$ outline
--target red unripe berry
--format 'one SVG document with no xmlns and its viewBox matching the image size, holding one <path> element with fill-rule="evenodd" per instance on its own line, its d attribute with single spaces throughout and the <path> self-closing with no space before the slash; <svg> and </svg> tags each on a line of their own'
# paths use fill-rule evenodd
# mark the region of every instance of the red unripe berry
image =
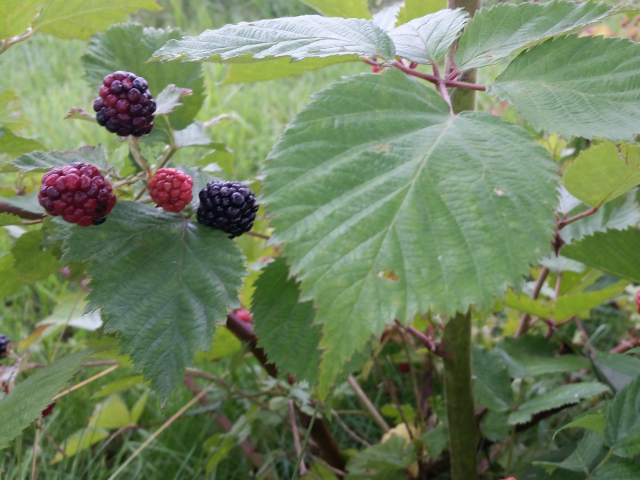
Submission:
<svg viewBox="0 0 640 480">
<path fill-rule="evenodd" d="M 371 71 L 374 73 L 378 73 L 383 70 L 383 68 L 375 65 L 374 64 L 371 68 Z"/>
<path fill-rule="evenodd" d="M 249 311 L 242 309 L 238 309 L 235 313 L 237 317 L 241 320 L 246 323 L 251 323 L 252 321 L 252 315 Z"/>
<path fill-rule="evenodd" d="M 640 315 L 640 289 L 637 293 L 636 303 L 637 305 L 637 310 Z"/>
<path fill-rule="evenodd" d="M 398 364 L 398 370 L 402 373 L 409 373 L 410 371 L 410 364 L 408 363 L 402 363 Z"/>
<path fill-rule="evenodd" d="M 192 196 L 193 180 L 185 173 L 179 170 L 172 168 L 163 168 L 158 170 L 148 185 L 150 195 L 157 205 L 168 211 L 176 213 L 182 211 L 187 204 L 191 202 Z"/>
</svg>

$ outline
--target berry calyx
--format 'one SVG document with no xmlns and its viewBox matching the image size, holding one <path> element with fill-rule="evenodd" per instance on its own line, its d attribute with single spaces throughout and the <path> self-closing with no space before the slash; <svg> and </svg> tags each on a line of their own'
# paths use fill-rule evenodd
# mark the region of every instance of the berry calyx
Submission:
<svg viewBox="0 0 640 480">
<path fill-rule="evenodd" d="M 153 128 L 154 113 L 156 109 L 156 104 L 151 94 L 148 90 L 148 84 L 145 79 L 129 72 L 118 71 L 104 77 L 102 86 L 99 91 L 99 96 L 94 102 L 93 107 L 96 112 L 96 121 L 110 132 L 124 137 L 131 135 L 138 137 L 150 133 Z"/>
<path fill-rule="evenodd" d="M 220 181 L 212 181 L 199 193 L 200 205 L 197 211 L 197 220 L 202 224 L 229 233 L 231 238 L 235 238 L 251 230 L 259 207 L 255 203 L 255 195 L 247 186 L 240 182 Z"/>
<path fill-rule="evenodd" d="M 53 168 L 42 177 L 42 183 L 38 196 L 39 202 L 51 216 L 62 216 L 65 221 L 83 226 L 98 225 L 102 224 L 116 203 L 116 198 L 112 191 L 112 187 L 95 166 L 76 161 L 69 166 Z"/>
<path fill-rule="evenodd" d="M 6 335 L 0 334 L 0 359 L 8 356 L 12 349 L 12 342 Z"/>
<path fill-rule="evenodd" d="M 191 177 L 185 173 L 177 169 L 171 168 L 161 168 L 156 173 L 149 183 L 148 187 L 151 198 L 155 201 L 157 205 L 167 211 L 177 213 L 183 210 L 186 205 L 192 200 L 192 193 L 193 181 Z"/>
</svg>

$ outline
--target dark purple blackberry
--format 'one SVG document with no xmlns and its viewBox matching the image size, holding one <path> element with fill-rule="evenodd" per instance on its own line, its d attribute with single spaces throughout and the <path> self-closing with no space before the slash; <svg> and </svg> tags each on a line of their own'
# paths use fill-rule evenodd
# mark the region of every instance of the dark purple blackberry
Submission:
<svg viewBox="0 0 640 480">
<path fill-rule="evenodd" d="M 11 350 L 12 345 L 12 341 L 6 336 L 2 334 L 0 334 L 0 358 L 4 358 L 8 355 Z"/>
<path fill-rule="evenodd" d="M 229 233 L 231 238 L 237 237 L 251 230 L 259 207 L 255 202 L 255 195 L 247 186 L 240 182 L 220 181 L 212 181 L 199 193 L 200 205 L 197 211 L 197 220 L 204 225 Z"/>
<path fill-rule="evenodd" d="M 145 79 L 129 72 L 118 71 L 104 77 L 103 84 L 100 88 L 98 97 L 94 102 L 93 109 L 97 112 L 96 121 L 110 132 L 124 137 L 130 135 L 138 137 L 151 132 L 153 128 L 154 113 L 156 109 L 156 104 L 151 94 L 148 90 L 148 85 Z"/>
</svg>

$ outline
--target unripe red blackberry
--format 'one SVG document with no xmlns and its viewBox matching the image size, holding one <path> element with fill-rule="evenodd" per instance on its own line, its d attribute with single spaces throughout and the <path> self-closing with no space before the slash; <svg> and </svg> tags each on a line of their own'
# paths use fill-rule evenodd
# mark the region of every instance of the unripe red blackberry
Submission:
<svg viewBox="0 0 640 480">
<path fill-rule="evenodd" d="M 240 182 L 220 181 L 212 181 L 199 193 L 200 205 L 197 211 L 197 221 L 205 225 L 229 233 L 231 239 L 251 230 L 258 210 L 258 205 L 255 204 L 255 195 L 247 186 Z"/>
<path fill-rule="evenodd" d="M 156 109 L 156 104 L 151 94 L 148 90 L 148 85 L 145 79 L 129 72 L 118 71 L 104 77 L 103 84 L 100 88 L 98 97 L 94 102 L 93 108 L 96 113 L 97 122 L 111 132 L 124 137 L 130 135 L 138 137 L 151 132 L 153 128 L 154 113 Z"/>
<path fill-rule="evenodd" d="M 189 175 L 177 169 L 171 168 L 161 168 L 156 173 L 149 183 L 148 187 L 151 198 L 155 201 L 157 205 L 167 211 L 177 213 L 183 210 L 186 205 L 192 200 L 192 193 L 193 181 Z"/>
<path fill-rule="evenodd" d="M 57 216 L 61 215 L 65 221 L 83 226 L 98 225 L 102 224 L 116 203 L 116 198 L 112 191 L 112 187 L 95 166 L 79 162 L 75 162 L 68 166 L 55 168 L 44 174 L 38 196 L 39 202 L 50 215 Z"/>
<path fill-rule="evenodd" d="M 0 359 L 6 357 L 10 353 L 12 346 L 12 342 L 6 335 L 0 334 Z"/>
</svg>

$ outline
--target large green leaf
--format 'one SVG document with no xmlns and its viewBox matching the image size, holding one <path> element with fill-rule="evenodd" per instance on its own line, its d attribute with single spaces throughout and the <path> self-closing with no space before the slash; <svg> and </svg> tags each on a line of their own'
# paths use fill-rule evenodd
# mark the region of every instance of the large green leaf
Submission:
<svg viewBox="0 0 640 480">
<path fill-rule="evenodd" d="M 542 466 L 546 468 L 559 468 L 579 472 L 589 472 L 597 463 L 595 461 L 604 456 L 605 451 L 604 447 L 604 440 L 602 435 L 590 431 L 585 434 L 574 452 L 562 462 L 534 462 L 535 465 Z"/>
<path fill-rule="evenodd" d="M 72 377 L 93 352 L 88 349 L 68 356 L 52 363 L 24 381 L 19 383 L 9 394 L 0 401 L 0 421 L 2 425 L 0 432 L 0 448 L 6 447 L 9 442 L 34 421 L 41 416 L 41 412 L 51 403 L 53 397 L 61 391 Z"/>
<path fill-rule="evenodd" d="M 0 40 L 6 40 L 12 37 L 22 34 L 27 30 L 43 4 L 45 0 L 3 0 L 0 4 Z"/>
<path fill-rule="evenodd" d="M 495 297 L 504 296 L 508 284 L 519 285 L 530 265 L 547 252 L 553 224 L 551 208 L 556 201 L 556 178 L 546 153 L 524 129 L 491 114 L 468 112 L 452 117 L 445 102 L 432 90 L 394 71 L 383 74 L 366 74 L 348 78 L 315 95 L 314 100 L 292 122 L 270 154 L 265 170 L 265 198 L 276 229 L 275 240 L 285 243 L 285 255 L 289 257 L 292 272 L 302 280 L 303 301 L 312 299 L 318 311 L 316 321 L 323 324 L 321 390 L 325 395 L 333 380 L 356 351 L 361 351 L 370 334 L 380 335 L 386 324 L 397 318 L 406 325 L 417 313 L 466 311 L 471 304 L 482 310 L 492 307 Z"/>
<path fill-rule="evenodd" d="M 574 196 L 590 206 L 597 207 L 622 195 L 640 183 L 640 148 L 633 145 L 617 145 L 611 142 L 605 142 L 591 147 L 581 153 L 566 171 L 563 177 L 564 186 Z"/>
<path fill-rule="evenodd" d="M 311 302 L 299 302 L 299 290 L 294 278 L 289 279 L 289 270 L 283 258 L 278 258 L 265 268 L 256 282 L 252 306 L 254 315 L 255 331 L 259 339 L 259 345 L 264 348 L 270 361 L 274 362 L 282 372 L 295 375 L 298 380 L 306 380 L 312 384 L 316 383 L 320 358 L 319 344 L 321 333 L 319 328 L 313 325 L 315 314 Z"/>
<path fill-rule="evenodd" d="M 311 57 L 323 57 L 341 55 L 378 56 L 391 61 L 395 54 L 395 48 L 390 38 L 372 21 L 360 19 L 327 18 L 314 15 L 300 16 L 229 25 L 217 30 L 208 30 L 196 37 L 186 37 L 181 40 L 172 40 L 159 50 L 153 54 L 153 58 L 165 61 L 182 59 L 189 62 L 207 60 L 217 61 L 252 54 L 254 59 L 273 57 L 291 57 L 293 61 Z"/>
<path fill-rule="evenodd" d="M 28 119 L 20 112 L 18 102 L 18 97 L 15 91 L 11 90 L 6 90 L 0 93 L 0 125 L 17 130 L 23 127 L 29 123 Z M 2 18 L 1 13 L 0 18 Z"/>
<path fill-rule="evenodd" d="M 39 246 L 43 241 L 43 234 L 42 230 L 33 230 L 25 233 L 18 238 L 12 249 L 12 253 L 15 259 L 14 267 L 25 283 L 29 283 L 44 280 L 57 271 L 61 266 L 57 258 L 52 254 L 51 250 L 44 250 Z"/>
<path fill-rule="evenodd" d="M 158 63 L 146 63 L 150 56 L 169 40 L 181 38 L 180 29 L 157 29 L 135 24 L 120 24 L 111 26 L 104 34 L 92 37 L 85 54 L 82 59 L 88 81 L 97 85 L 101 84 L 103 77 L 119 69 L 129 71 L 145 78 L 148 82 L 151 93 L 156 96 L 170 84 L 192 90 L 192 94 L 182 99 L 183 106 L 169 116 L 173 129 L 181 129 L 192 123 L 201 107 L 205 97 L 201 66 L 196 64 L 184 64 L 177 68 L 172 65 L 165 65 Z"/>
<path fill-rule="evenodd" d="M 119 332 L 122 350 L 130 355 L 137 369 L 141 371 L 162 399 L 169 397 L 174 387 L 182 381 L 185 367 L 189 365 L 198 349 L 208 350 L 213 338 L 216 322 L 226 318 L 227 309 L 239 306 L 237 295 L 244 272 L 242 256 L 238 247 L 221 232 L 191 222 L 179 215 L 163 213 L 158 209 L 133 202 L 117 202 L 106 223 L 98 228 L 72 227 L 63 247 L 63 260 L 69 262 L 92 260 L 88 272 L 91 277 L 88 309 L 101 308 L 102 317 L 106 320 L 105 332 Z"/>
<path fill-rule="evenodd" d="M 327 17 L 337 17 L 352 18 L 371 19 L 371 15 L 367 7 L 367 0 L 301 0 Z"/>
<path fill-rule="evenodd" d="M 566 137 L 579 136 L 587 138 L 601 137 L 613 140 L 633 140 L 635 134 L 640 133 L 640 45 L 624 39 L 607 39 L 600 37 L 585 37 L 570 36 L 548 41 L 520 54 L 486 91 L 508 101 L 537 129 L 544 129 Z"/>
<path fill-rule="evenodd" d="M 604 432 L 605 440 L 607 446 L 611 447 L 616 455 L 624 457 L 632 457 L 640 452 L 640 375 L 635 380 L 630 383 L 618 393 L 610 405 L 607 416 L 607 420 Z"/>
<path fill-rule="evenodd" d="M 595 432 L 601 435 L 603 434 L 606 423 L 606 414 L 602 413 L 600 414 L 586 415 L 578 418 L 562 427 L 555 432 L 554 437 L 562 430 L 569 428 L 582 428 L 591 431 Z"/>
<path fill-rule="evenodd" d="M 401 25 L 407 23 L 412 20 L 438 11 L 447 7 L 447 2 L 444 0 L 405 0 L 398 14 L 396 25 Z"/>
<path fill-rule="evenodd" d="M 42 11 L 33 25 L 33 29 L 65 39 L 77 39 L 88 40 L 90 35 L 103 31 L 112 24 L 125 21 L 128 14 L 134 13 L 141 9 L 158 11 L 163 9 L 153 0 L 138 0 L 134 2 L 127 0 L 45 0 Z"/>
<path fill-rule="evenodd" d="M 444 9 L 432 14 L 412 20 L 388 32 L 396 47 L 396 55 L 422 64 L 435 63 L 442 59 L 453 42 L 457 39 L 468 20 L 468 13 L 461 9 L 454 10 Z"/>
<path fill-rule="evenodd" d="M 479 345 L 473 345 L 472 368 L 474 378 L 474 392 L 481 404 L 492 410 L 499 411 L 504 411 L 509 409 L 514 402 L 513 393 L 507 367 L 501 355 L 497 352 L 490 351 Z"/>
<path fill-rule="evenodd" d="M 63 167 L 69 165 L 74 162 L 81 162 L 93 165 L 103 170 L 106 169 L 108 161 L 106 151 L 103 145 L 99 145 L 98 147 L 86 146 L 74 151 L 63 151 L 55 150 L 47 152 L 43 151 L 37 151 L 24 154 L 18 157 L 12 162 L 22 173 L 34 170 L 48 170 L 55 167 Z"/>
<path fill-rule="evenodd" d="M 521 3 L 517 5 L 509 3 L 499 3 L 490 8 L 484 8 L 477 12 L 461 37 L 455 59 L 458 68 L 462 70 L 490 65 L 520 49 L 543 40 L 582 29 L 586 25 L 600 21 L 610 15 L 614 11 L 613 7 L 603 3 L 587 2 L 581 4 L 565 1 L 551 1 L 546 3 Z"/>
<path fill-rule="evenodd" d="M 517 411 L 510 414 L 508 420 L 511 425 L 525 423 L 531 420 L 534 414 L 577 403 L 583 399 L 591 398 L 602 393 L 609 391 L 608 387 L 600 383 L 584 383 L 563 385 L 551 391 L 529 400 L 520 405 Z"/>
<path fill-rule="evenodd" d="M 595 470 L 593 475 L 589 480 L 637 480 L 640 476 L 640 463 L 633 460 L 624 460 L 612 459 L 603 466 Z"/>
<path fill-rule="evenodd" d="M 7 128 L 0 127 L 0 154 L 4 154 L 14 158 L 22 154 L 34 151 L 35 150 L 45 150 L 44 146 L 35 140 L 17 136 L 12 131 Z"/>
<path fill-rule="evenodd" d="M 586 264 L 613 275 L 636 282 L 640 282 L 640 244 L 640 231 L 636 228 L 630 228 L 626 230 L 608 230 L 604 232 L 597 232 L 593 235 L 585 237 L 579 241 L 565 247 L 562 251 L 563 255 Z"/>
</svg>

